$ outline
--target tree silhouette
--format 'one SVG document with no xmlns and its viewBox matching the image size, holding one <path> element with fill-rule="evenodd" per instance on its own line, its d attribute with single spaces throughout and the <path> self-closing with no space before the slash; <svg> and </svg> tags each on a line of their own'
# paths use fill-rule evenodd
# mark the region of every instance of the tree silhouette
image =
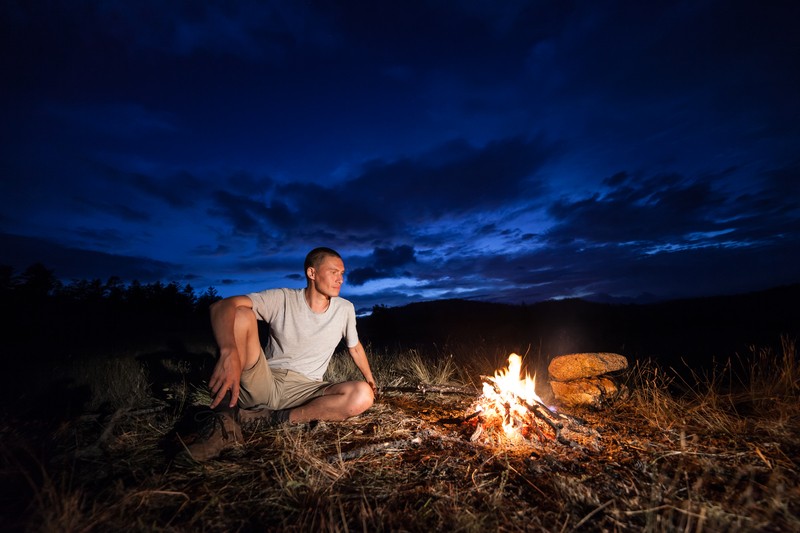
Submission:
<svg viewBox="0 0 800 533">
<path fill-rule="evenodd" d="M 40 298 L 54 295 L 61 290 L 62 286 L 61 282 L 56 277 L 53 271 L 48 269 L 39 262 L 28 267 L 21 275 L 19 281 L 21 288 L 28 296 Z"/>
<path fill-rule="evenodd" d="M 38 263 L 30 266 L 17 276 L 9 266 L 0 266 L 0 291 L 7 318 L 3 323 L 2 338 L 14 353 L 46 354 L 56 357 L 66 354 L 130 346 L 135 343 L 150 343 L 174 337 L 201 335 L 208 330 L 208 306 L 221 298 L 212 286 L 199 297 L 195 296 L 194 287 L 188 284 L 181 286 L 175 282 L 143 284 L 136 279 L 127 285 L 118 276 L 112 276 L 105 282 L 98 279 L 88 280 L 73 280 L 66 284 L 60 281 L 53 271 Z"/>
</svg>

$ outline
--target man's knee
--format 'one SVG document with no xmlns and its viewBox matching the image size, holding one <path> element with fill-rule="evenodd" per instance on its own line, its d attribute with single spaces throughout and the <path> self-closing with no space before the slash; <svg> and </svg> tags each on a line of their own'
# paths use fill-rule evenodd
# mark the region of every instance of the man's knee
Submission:
<svg viewBox="0 0 800 533">
<path fill-rule="evenodd" d="M 365 382 L 354 382 L 350 397 L 350 404 L 349 406 L 352 413 L 351 416 L 355 416 L 362 413 L 371 407 L 374 401 L 374 395 L 371 387 Z"/>
<path fill-rule="evenodd" d="M 235 327 L 243 327 L 248 328 L 253 327 L 257 327 L 257 322 L 255 312 L 250 308 L 243 306 L 236 307 L 234 321 Z"/>
<path fill-rule="evenodd" d="M 234 319 L 234 334 L 241 339 L 257 338 L 258 332 L 258 328 L 256 316 L 254 311 L 247 307 L 240 306 L 236 308 Z"/>
</svg>

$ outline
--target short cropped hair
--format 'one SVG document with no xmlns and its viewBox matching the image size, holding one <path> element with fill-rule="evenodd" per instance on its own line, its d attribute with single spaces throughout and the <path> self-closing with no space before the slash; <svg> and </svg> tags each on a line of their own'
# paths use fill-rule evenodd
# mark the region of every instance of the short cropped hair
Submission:
<svg viewBox="0 0 800 533">
<path fill-rule="evenodd" d="M 329 256 L 333 256 L 337 258 L 342 259 L 340 254 L 331 248 L 323 247 L 319 247 L 310 251 L 305 258 L 304 267 L 304 271 L 307 275 L 308 267 L 318 268 L 324 259 Z"/>
</svg>

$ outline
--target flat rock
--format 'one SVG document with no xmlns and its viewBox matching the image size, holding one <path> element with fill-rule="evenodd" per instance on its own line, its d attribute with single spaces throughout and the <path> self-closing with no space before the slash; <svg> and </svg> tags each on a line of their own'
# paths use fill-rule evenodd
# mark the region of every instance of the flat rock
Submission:
<svg viewBox="0 0 800 533">
<path fill-rule="evenodd" d="M 594 377 L 566 382 L 554 381 L 549 381 L 556 400 L 559 404 L 570 407 L 581 406 L 599 406 L 608 400 L 615 398 L 619 392 L 617 385 L 610 379 L 606 377 Z"/>
<path fill-rule="evenodd" d="M 613 353 L 578 353 L 555 357 L 549 364 L 548 369 L 551 380 L 563 382 L 598 376 L 611 372 L 627 368 L 628 364 L 627 360 L 624 356 Z"/>
</svg>

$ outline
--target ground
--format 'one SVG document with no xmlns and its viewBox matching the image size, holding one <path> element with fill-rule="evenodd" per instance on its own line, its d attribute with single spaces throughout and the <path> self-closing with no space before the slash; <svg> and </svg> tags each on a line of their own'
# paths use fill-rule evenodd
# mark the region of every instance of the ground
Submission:
<svg viewBox="0 0 800 533">
<path fill-rule="evenodd" d="M 12 489 L 3 500 L 3 522 L 8 528 L 33 530 L 220 531 L 276 530 L 285 531 L 492 531 L 701 531 L 796 531 L 800 525 L 797 420 L 786 420 L 778 427 L 766 426 L 762 420 L 738 416 L 741 425 L 694 423 L 689 419 L 703 414 L 686 406 L 683 424 L 675 423 L 681 416 L 659 418 L 660 405 L 651 404 L 650 417 L 642 416 L 642 398 L 632 397 L 596 410 L 572 411 L 598 433 L 587 446 L 567 446 L 555 441 L 505 442 L 497 436 L 472 440 L 476 421 L 458 421 L 470 413 L 478 392 L 421 392 L 410 389 L 383 392 L 369 411 L 349 421 L 245 431 L 245 443 L 202 465 L 179 460 L 180 442 L 176 430 L 202 407 L 158 401 L 140 408 L 120 408 L 101 415 L 85 413 L 48 428 L 50 439 L 36 440 L 42 424 L 16 425 L 7 418 L 3 431 L 3 485 Z"/>
</svg>

